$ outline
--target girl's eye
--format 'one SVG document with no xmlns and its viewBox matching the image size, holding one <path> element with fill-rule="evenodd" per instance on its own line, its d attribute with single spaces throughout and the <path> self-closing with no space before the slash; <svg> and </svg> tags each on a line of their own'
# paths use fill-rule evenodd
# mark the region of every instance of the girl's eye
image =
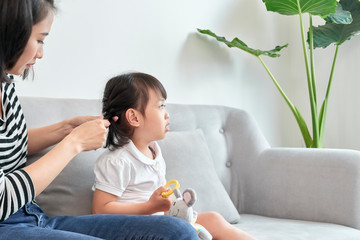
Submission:
<svg viewBox="0 0 360 240">
<path fill-rule="evenodd" d="M 161 104 L 160 107 L 161 109 L 165 109 L 166 107 L 166 105 L 165 104 Z"/>
<path fill-rule="evenodd" d="M 42 40 L 38 40 L 39 45 L 40 44 L 44 44 L 44 41 Z"/>
</svg>

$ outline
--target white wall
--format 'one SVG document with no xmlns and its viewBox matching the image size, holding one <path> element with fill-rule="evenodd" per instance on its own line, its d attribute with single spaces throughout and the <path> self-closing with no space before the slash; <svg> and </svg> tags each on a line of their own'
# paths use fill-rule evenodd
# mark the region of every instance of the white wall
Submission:
<svg viewBox="0 0 360 240">
<path fill-rule="evenodd" d="M 299 44 L 298 19 L 267 12 L 261 0 L 184 0 L 180 1 L 170 0 L 109 0 L 105 1 L 91 0 L 57 0 L 59 10 L 50 35 L 46 40 L 44 59 L 38 62 L 35 68 L 35 79 L 17 83 L 18 94 L 27 96 L 85 98 L 101 98 L 103 88 L 107 80 L 114 75 L 129 71 L 142 71 L 152 74 L 163 83 L 168 92 L 168 102 L 175 103 L 225 105 L 244 109 L 252 113 L 272 146 L 303 146 L 302 139 L 292 114 L 257 59 L 237 49 L 230 49 L 210 38 L 196 33 L 196 28 L 210 29 L 230 40 L 234 37 L 238 37 L 254 48 L 271 49 L 277 45 L 290 43 L 289 48 L 284 50 L 282 58 L 276 59 L 264 58 L 288 94 L 307 120 L 310 120 L 306 82 Z M 360 149 L 360 141 L 358 123 L 360 119 L 360 112 L 356 103 L 360 101 L 357 95 L 359 69 L 356 56 L 360 56 L 360 39 L 355 38 L 341 49 L 329 106 L 328 121 L 326 126 L 325 147 L 338 147 Z M 334 52 L 330 49 L 318 59 L 319 75 L 327 77 L 330 63 L 328 59 Z"/>
</svg>

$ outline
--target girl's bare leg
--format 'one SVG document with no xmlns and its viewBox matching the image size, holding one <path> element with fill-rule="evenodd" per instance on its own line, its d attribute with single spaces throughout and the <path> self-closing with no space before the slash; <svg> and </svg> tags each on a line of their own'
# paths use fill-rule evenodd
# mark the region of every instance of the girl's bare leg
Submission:
<svg viewBox="0 0 360 240">
<path fill-rule="evenodd" d="M 214 240 L 230 240 L 228 239 L 237 240 L 255 240 L 255 239 L 245 232 L 233 226 L 224 219 L 219 213 L 215 212 L 203 212 L 198 214 L 197 223 L 200 224 L 208 230 L 213 237 Z"/>
</svg>

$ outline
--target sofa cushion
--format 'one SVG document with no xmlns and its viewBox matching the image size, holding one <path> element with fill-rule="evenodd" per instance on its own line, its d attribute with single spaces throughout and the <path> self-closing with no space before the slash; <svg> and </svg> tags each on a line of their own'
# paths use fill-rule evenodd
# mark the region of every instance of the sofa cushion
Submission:
<svg viewBox="0 0 360 240">
<path fill-rule="evenodd" d="M 248 233 L 256 239 L 261 240 L 327 240 L 360 240 L 360 231 L 357 229 L 341 225 L 322 222 L 305 221 L 289 219 L 275 218 L 249 214 L 242 214 L 240 222 L 234 226 Z"/>
<path fill-rule="evenodd" d="M 194 209 L 199 212 L 211 211 L 215 211 L 221 214 L 229 223 L 235 223 L 239 221 L 240 216 L 219 178 L 214 167 L 210 152 L 203 134 L 202 130 L 199 129 L 194 131 L 177 131 L 169 132 L 164 140 L 158 141 L 167 166 L 167 172 L 166 176 L 167 180 L 178 180 L 180 184 L 180 189 L 182 193 L 186 188 L 193 188 L 197 194 L 197 201 L 194 206 Z"/>
<path fill-rule="evenodd" d="M 93 166 L 97 158 L 105 149 L 99 149 L 95 151 L 94 150 L 80 153 L 73 159 L 55 179 L 36 199 L 37 202 L 44 212 L 50 216 L 59 216 L 63 215 L 72 216 L 91 214 L 91 208 L 93 192 L 91 190 L 94 180 Z M 28 158 L 28 164 L 32 163 L 51 149 L 47 149 L 44 151 Z"/>
</svg>

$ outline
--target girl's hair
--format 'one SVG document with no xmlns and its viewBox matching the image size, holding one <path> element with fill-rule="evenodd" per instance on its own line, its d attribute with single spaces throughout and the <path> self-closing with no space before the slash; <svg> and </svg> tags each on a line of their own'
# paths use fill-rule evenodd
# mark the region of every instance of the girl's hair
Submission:
<svg viewBox="0 0 360 240">
<path fill-rule="evenodd" d="M 24 50 L 31 34 L 33 26 L 44 19 L 50 11 L 55 11 L 54 0 L 1 0 L 0 3 L 0 83 L 6 82 L 10 82 L 10 78 L 6 74 L 5 70 L 14 67 Z M 29 70 L 27 69 L 23 74 L 23 78 L 27 77 Z"/>
<path fill-rule="evenodd" d="M 145 109 L 149 99 L 149 89 L 153 90 L 165 99 L 167 98 L 167 93 L 161 82 L 151 75 L 143 73 L 129 73 L 111 78 L 107 83 L 104 92 L 103 101 L 102 99 L 103 107 L 102 111 L 104 118 L 109 120 L 111 124 L 109 128 L 105 147 L 107 147 L 111 150 L 121 147 L 129 142 L 133 134 L 134 129 L 128 122 L 125 115 L 126 111 L 131 108 L 135 109 L 141 112 L 142 115 L 145 116 Z M 117 122 L 112 121 L 115 115 L 119 118 Z"/>
</svg>

